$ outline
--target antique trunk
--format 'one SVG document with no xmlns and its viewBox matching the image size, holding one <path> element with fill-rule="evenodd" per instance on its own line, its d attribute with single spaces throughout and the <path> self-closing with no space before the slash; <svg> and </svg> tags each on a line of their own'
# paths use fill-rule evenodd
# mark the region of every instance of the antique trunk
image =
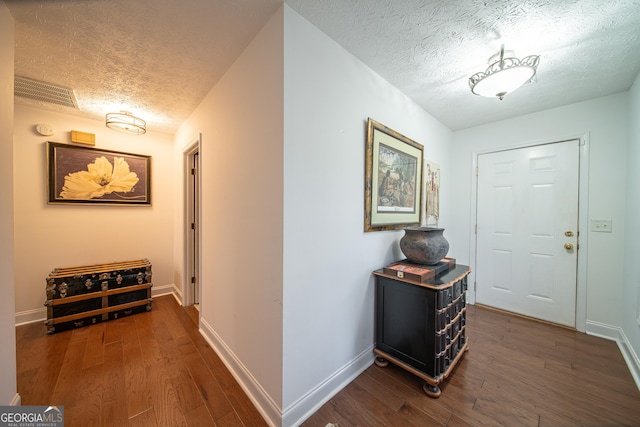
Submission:
<svg viewBox="0 0 640 427">
<path fill-rule="evenodd" d="M 145 311 L 151 310 L 151 296 L 152 278 L 151 265 L 147 259 L 142 260 L 66 268 L 55 268 L 46 279 L 47 313 L 47 333 L 53 333 Z"/>
</svg>

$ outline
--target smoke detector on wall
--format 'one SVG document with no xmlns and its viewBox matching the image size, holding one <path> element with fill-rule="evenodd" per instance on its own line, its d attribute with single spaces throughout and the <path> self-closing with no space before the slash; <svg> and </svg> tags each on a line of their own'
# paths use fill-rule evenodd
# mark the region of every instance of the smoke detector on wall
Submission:
<svg viewBox="0 0 640 427">
<path fill-rule="evenodd" d="M 35 127 L 35 131 L 39 134 L 43 136 L 51 136 L 55 134 L 55 131 L 52 126 L 45 124 L 37 124 Z"/>
</svg>

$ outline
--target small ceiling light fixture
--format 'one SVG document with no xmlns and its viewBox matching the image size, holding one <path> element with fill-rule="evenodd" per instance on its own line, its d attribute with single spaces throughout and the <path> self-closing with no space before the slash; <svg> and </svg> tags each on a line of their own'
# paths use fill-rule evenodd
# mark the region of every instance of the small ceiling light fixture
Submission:
<svg viewBox="0 0 640 427">
<path fill-rule="evenodd" d="M 500 53 L 493 56 L 488 60 L 490 64 L 486 71 L 477 73 L 473 75 L 469 78 L 469 86 L 474 94 L 487 97 L 498 97 L 501 101 L 505 95 L 514 91 L 526 83 L 532 80 L 536 73 L 537 67 L 539 63 L 539 55 L 534 55 L 528 56 L 520 60 L 514 57 L 504 57 L 505 53 L 504 46 L 502 44 Z"/>
<path fill-rule="evenodd" d="M 134 116 L 129 112 L 125 111 L 121 111 L 118 113 L 108 113 L 105 115 L 106 119 L 106 127 L 120 132 L 139 135 L 146 133 L 146 121 Z"/>
</svg>

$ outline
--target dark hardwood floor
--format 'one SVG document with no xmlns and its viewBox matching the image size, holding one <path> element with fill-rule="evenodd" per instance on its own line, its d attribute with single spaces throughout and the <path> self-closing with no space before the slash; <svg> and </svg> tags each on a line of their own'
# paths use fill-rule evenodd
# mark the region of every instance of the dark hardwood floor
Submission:
<svg viewBox="0 0 640 427">
<path fill-rule="evenodd" d="M 21 396 L 23 405 L 63 405 L 65 413 L 65 426 L 262 426 L 266 424 L 249 399 L 218 357 L 198 332 L 196 309 L 180 307 L 172 296 L 154 297 L 152 311 L 47 336 L 45 326 L 40 323 L 17 327 L 18 392 Z"/>
<path fill-rule="evenodd" d="M 329 423 L 345 426 L 472 426 L 489 425 L 524 426 L 640 426 L 640 394 L 615 343 L 559 327 L 475 306 L 469 306 L 467 324 L 470 349 L 449 379 L 441 384 L 442 394 L 438 399 L 429 398 L 422 391 L 420 380 L 391 364 L 386 369 L 373 365 L 310 417 L 303 425 L 324 427 Z M 171 296 L 155 297 L 153 311 L 53 335 L 46 335 L 44 325 L 39 323 L 17 327 L 18 390 L 24 405 L 64 405 L 66 426 L 244 426 L 265 425 L 264 421 L 221 361 L 198 332 L 195 310 L 181 308 Z"/>
<path fill-rule="evenodd" d="M 467 324 L 470 349 L 447 381 L 441 384 L 442 395 L 435 400 L 422 393 L 421 380 L 391 364 L 384 369 L 373 365 L 327 403 L 303 424 L 308 427 L 325 426 L 328 421 L 343 426 L 596 426 L 640 426 L 640 394 L 625 363 L 616 343 L 560 327 L 476 306 L 468 306 Z"/>
</svg>

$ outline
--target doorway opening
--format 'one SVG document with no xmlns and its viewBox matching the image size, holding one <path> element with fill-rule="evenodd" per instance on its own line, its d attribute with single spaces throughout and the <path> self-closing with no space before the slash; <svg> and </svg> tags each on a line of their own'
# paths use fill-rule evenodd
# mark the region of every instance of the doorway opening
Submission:
<svg viewBox="0 0 640 427">
<path fill-rule="evenodd" d="M 185 204 L 184 208 L 185 250 L 184 298 L 183 305 L 188 306 L 192 305 L 199 309 L 201 301 L 201 249 L 201 223 L 200 219 L 201 205 L 200 153 L 201 135 L 184 151 L 184 160 Z"/>
</svg>

